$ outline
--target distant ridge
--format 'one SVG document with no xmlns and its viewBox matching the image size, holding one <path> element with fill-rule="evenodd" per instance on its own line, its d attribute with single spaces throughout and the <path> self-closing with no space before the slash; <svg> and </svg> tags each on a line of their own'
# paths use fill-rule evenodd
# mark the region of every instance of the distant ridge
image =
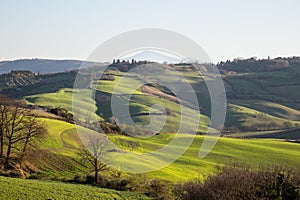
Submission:
<svg viewBox="0 0 300 200">
<path fill-rule="evenodd" d="M 85 63 L 85 67 L 94 66 L 101 64 L 101 63 L 92 62 L 88 62 L 77 60 L 62 60 L 40 59 L 18 59 L 20 60 L 6 61 L 1 61 L 0 64 L 0 74 L 8 73 L 12 71 L 13 70 L 29 70 L 33 72 L 48 73 L 52 73 L 63 72 L 72 70 L 77 69 L 79 69 L 83 62 Z"/>
</svg>

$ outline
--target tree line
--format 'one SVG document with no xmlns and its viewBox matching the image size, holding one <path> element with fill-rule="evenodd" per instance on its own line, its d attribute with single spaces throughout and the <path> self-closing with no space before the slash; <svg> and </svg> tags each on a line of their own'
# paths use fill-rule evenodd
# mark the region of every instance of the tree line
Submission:
<svg viewBox="0 0 300 200">
<path fill-rule="evenodd" d="M 280 57 L 273 59 L 267 58 L 269 59 L 258 59 L 255 57 L 251 57 L 253 58 L 245 59 L 235 59 L 232 61 L 228 60 L 225 62 L 221 62 L 217 64 L 217 66 L 222 72 L 227 71 L 231 71 L 239 73 L 252 72 L 267 72 L 285 69 L 291 66 L 299 65 L 300 63 L 300 57 L 294 57 L 284 58 Z"/>
</svg>

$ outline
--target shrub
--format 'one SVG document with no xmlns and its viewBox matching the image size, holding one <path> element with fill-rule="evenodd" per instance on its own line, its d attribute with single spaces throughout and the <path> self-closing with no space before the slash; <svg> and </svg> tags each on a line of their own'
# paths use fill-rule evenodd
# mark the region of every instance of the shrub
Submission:
<svg viewBox="0 0 300 200">
<path fill-rule="evenodd" d="M 91 184 L 93 184 L 95 182 L 95 178 L 94 175 L 90 174 L 86 176 L 86 183 Z"/>
<path fill-rule="evenodd" d="M 86 183 L 86 177 L 82 175 L 78 174 L 76 176 L 75 174 L 74 180 L 73 178 L 72 182 L 79 183 L 81 184 Z"/>
<path fill-rule="evenodd" d="M 226 167 L 219 174 L 210 177 L 203 183 L 196 180 L 174 186 L 173 190 L 176 196 L 181 199 L 192 200 L 208 199 L 212 200 L 217 199 L 280 199 L 285 200 L 300 199 L 300 176 L 299 171 L 286 168 L 276 167 L 265 168 L 258 170 L 250 170 L 249 168 L 231 167 Z"/>
<path fill-rule="evenodd" d="M 174 199 L 173 196 L 171 188 L 171 184 L 169 182 L 158 179 L 152 179 L 154 180 L 150 180 L 146 188 L 147 192 L 145 194 L 150 197 L 156 199 L 163 200 Z"/>
</svg>

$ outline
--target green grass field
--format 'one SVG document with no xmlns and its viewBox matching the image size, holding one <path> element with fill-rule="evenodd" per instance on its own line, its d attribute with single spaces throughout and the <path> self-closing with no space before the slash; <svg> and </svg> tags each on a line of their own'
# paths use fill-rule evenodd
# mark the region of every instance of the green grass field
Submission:
<svg viewBox="0 0 300 200">
<path fill-rule="evenodd" d="M 298 140 L 299 142 L 300 134 L 300 129 L 298 128 L 294 128 L 296 129 L 288 129 L 278 130 L 264 131 L 246 132 L 238 132 L 227 134 L 226 133 L 226 137 L 243 138 L 268 138 L 279 139 L 294 140 Z"/>
<path fill-rule="evenodd" d="M 262 139 L 244 139 L 222 138 L 219 139 L 217 144 L 207 157 L 202 159 L 198 158 L 200 147 L 205 136 L 196 136 L 193 143 L 183 155 L 177 160 L 166 167 L 157 171 L 152 172 L 148 174 L 149 176 L 174 181 L 182 181 L 192 179 L 198 177 L 203 180 L 210 174 L 216 173 L 219 167 L 227 164 L 240 163 L 256 167 L 263 165 L 273 165 L 273 164 L 290 166 L 295 168 L 300 167 L 300 144 L 281 141 L 282 140 Z M 172 134 L 160 134 L 147 139 L 124 137 L 126 136 L 112 136 L 111 138 L 116 144 L 125 149 L 140 153 L 152 151 L 160 148 L 167 144 L 175 136 Z M 184 140 L 192 135 L 181 135 L 180 137 Z M 173 148 L 179 150 L 183 146 L 175 146 Z M 124 161 L 125 163 L 131 161 Z"/>
<path fill-rule="evenodd" d="M 94 99 L 93 101 L 92 94 L 92 90 L 85 89 L 73 89 L 65 88 L 53 93 L 51 93 L 39 94 L 30 96 L 26 96 L 25 99 L 28 103 L 33 104 L 44 106 L 61 107 L 66 109 L 71 113 L 75 112 L 79 112 L 83 114 L 91 113 L 95 115 L 94 117 L 96 118 L 103 119 L 95 114 L 97 109 L 96 103 Z M 77 107 L 73 109 L 72 108 L 73 94 L 75 93 L 80 95 L 76 95 L 76 102 L 75 102 Z"/>
<path fill-rule="evenodd" d="M 294 91 L 298 91 L 300 86 L 299 81 L 299 66 L 292 66 L 282 70 L 266 72 L 255 72 L 240 74 L 235 77 L 225 77 L 224 80 L 227 86 L 227 91 L 231 90 L 235 92 L 236 95 L 245 99 L 260 100 L 264 99 L 265 100 L 279 101 L 283 103 L 286 102 L 293 102 L 299 98 L 299 93 Z"/>
<path fill-rule="evenodd" d="M 175 182 L 180 181 L 184 181 L 198 177 L 203 181 L 209 174 L 215 174 L 218 170 L 218 166 L 235 163 L 241 163 L 257 167 L 260 165 L 270 165 L 275 164 L 282 165 L 286 165 L 290 167 L 300 167 L 300 144 L 296 143 L 288 142 L 282 140 L 266 139 L 247 139 L 225 138 L 220 138 L 212 151 L 203 159 L 198 158 L 199 152 L 204 136 L 195 136 L 193 143 L 183 155 L 177 160 L 168 166 L 157 171 L 147 173 L 149 177 L 165 179 Z M 43 119 L 48 123 L 49 134 L 44 140 L 40 141 L 41 155 L 36 155 L 33 162 L 38 167 L 42 170 L 43 174 L 53 176 L 68 178 L 72 178 L 77 174 L 86 174 L 88 170 L 84 163 L 80 162 L 77 152 L 81 142 L 78 136 L 74 125 L 60 121 L 48 119 Z M 125 136 L 109 136 L 110 140 L 122 149 L 130 152 L 134 152 L 138 154 L 157 150 L 169 143 L 174 138 L 175 134 L 160 134 L 147 138 L 137 138 Z M 171 147 L 179 150 L 185 145 L 184 141 L 193 135 L 183 134 L 177 136 L 184 142 L 179 145 Z M 124 158 L 123 163 L 131 162 L 123 153 L 122 155 Z M 155 163 L 148 162 L 143 163 L 152 165 Z"/>
<path fill-rule="evenodd" d="M 94 187 L 92 186 L 76 184 L 71 184 L 51 181 L 31 180 L 27 180 L 14 178 L 0 177 L 0 199 L 30 199 L 34 200 L 57 199 L 79 199 L 77 200 L 88 199 L 86 200 L 95 199 L 107 200 L 116 199 L 130 199 L 134 200 L 143 199 L 149 199 L 148 197 L 142 194 L 130 192 L 122 192 L 113 190 Z"/>
<path fill-rule="evenodd" d="M 38 141 L 39 149 L 29 154 L 28 159 L 29 165 L 35 173 L 41 174 L 41 176 L 46 176 L 62 178 L 68 178 L 66 179 L 74 178 L 75 174 L 82 174 L 87 173 L 88 169 L 85 163 L 83 163 L 79 160 L 78 151 L 79 147 L 81 146 L 81 142 L 78 136 L 75 125 L 65 122 L 57 120 L 51 119 L 41 118 L 41 120 L 45 122 L 48 130 L 48 134 Z"/>
<path fill-rule="evenodd" d="M 100 94 L 109 96 L 114 93 L 117 104 L 116 104 L 120 106 L 124 106 L 126 109 L 129 106 L 130 113 L 134 121 L 138 124 L 143 125 L 147 125 L 150 121 L 150 117 L 146 115 L 139 115 L 145 113 L 155 114 L 163 112 L 152 108 L 153 105 L 159 105 L 171 111 L 171 115 L 167 116 L 163 114 L 159 115 L 156 115 L 156 120 L 153 121 L 153 124 L 157 125 L 166 118 L 166 123 L 161 132 L 176 132 L 179 127 L 179 123 L 181 119 L 181 112 L 186 113 L 185 124 L 186 127 L 193 127 L 197 120 L 196 121 L 197 116 L 200 121 L 198 131 L 205 132 L 210 121 L 208 117 L 204 115 L 200 114 L 196 111 L 185 106 L 181 106 L 176 103 L 157 96 L 154 96 L 142 93 L 139 88 L 144 82 L 136 75 L 126 75 L 121 77 L 115 76 L 115 81 L 100 80 L 97 84 L 96 89 L 102 93 Z M 98 112 L 105 116 L 104 119 L 108 120 L 112 116 L 111 105 L 109 105 L 98 108 Z M 160 75 L 162 79 L 167 77 Z M 134 85 L 140 86 L 136 88 L 135 89 Z M 133 88 L 129 87 L 129 85 L 133 85 Z"/>
<path fill-rule="evenodd" d="M 300 111 L 281 104 L 268 101 L 258 100 L 231 100 L 232 103 L 257 110 L 261 112 L 267 113 L 274 116 L 290 120 L 300 120 Z"/>
<path fill-rule="evenodd" d="M 237 105 L 233 104 L 229 104 L 227 111 L 226 121 L 225 122 L 225 126 L 232 127 L 250 126 L 256 124 L 268 124 L 272 122 L 276 122 L 277 124 L 283 126 L 284 122 L 288 122 L 292 124 L 292 126 L 296 126 L 296 124 L 300 125 L 299 121 L 294 121 L 283 118 L 283 112 L 287 118 L 289 116 L 294 119 L 298 119 L 297 118 L 298 111 L 296 110 L 290 109 L 284 106 L 281 106 L 277 104 L 269 104 L 269 106 L 276 106 L 281 112 L 276 112 L 274 108 L 272 113 L 270 108 L 266 106 L 264 107 L 258 103 L 252 103 L 249 100 L 247 104 L 243 101 L 234 101 Z M 291 117 L 295 115 L 295 118 Z"/>
<path fill-rule="evenodd" d="M 129 110 L 134 122 L 140 125 L 147 125 L 152 119 L 145 113 L 155 114 L 158 122 L 162 121 L 167 117 L 167 121 L 161 132 L 176 132 L 178 128 L 178 124 L 180 120 L 180 106 L 176 103 L 164 98 L 143 93 L 140 87 L 152 78 L 146 75 L 151 72 L 146 71 L 145 74 L 127 73 L 120 72 L 117 70 L 109 70 L 105 73 L 114 76 L 114 80 L 99 80 L 90 85 L 96 89 L 97 98 L 92 99 L 92 90 L 72 89 L 65 88 L 51 93 L 41 93 L 23 97 L 28 103 L 46 106 L 62 107 L 72 112 L 72 93 L 80 94 L 80 96 L 76 95 L 76 111 L 82 114 L 79 116 L 86 116 L 87 110 L 92 111 L 93 115 L 89 118 L 96 119 L 102 119 L 108 121 L 113 116 L 110 103 L 111 95 L 115 95 L 119 105 L 127 107 L 127 102 L 129 105 Z M 288 120 L 291 124 L 295 125 L 299 119 L 300 115 L 300 109 L 296 108 L 296 102 L 292 103 L 288 101 L 297 99 L 298 95 L 293 93 L 298 86 L 289 84 L 297 84 L 296 77 L 288 78 L 290 75 L 299 71 L 297 67 L 291 67 L 290 69 L 281 71 L 254 73 L 245 73 L 235 77 L 224 77 L 224 83 L 228 91 L 236 94 L 241 97 L 258 99 L 257 98 L 268 100 L 253 100 L 229 99 L 229 104 L 227 112 L 226 127 L 250 127 L 257 124 L 267 124 L 273 122 L 278 124 L 282 124 Z M 205 132 L 209 123 L 210 107 L 210 97 L 205 82 L 199 73 L 195 71 L 180 71 L 178 78 L 176 70 L 166 67 L 155 71 L 156 79 L 165 81 L 171 84 L 176 82 L 189 83 L 193 87 L 193 91 L 182 91 L 188 98 L 190 93 L 195 93 L 199 101 L 199 105 L 203 108 L 200 115 L 195 113 L 192 109 L 188 109 L 186 105 L 182 107 L 186 111 L 191 112 L 194 116 L 198 115 L 201 120 L 200 127 L 198 131 Z M 154 105 L 161 105 L 172 112 L 171 116 L 157 115 L 160 111 L 151 107 Z M 46 80 L 51 82 L 56 79 L 60 80 L 67 74 L 60 74 L 52 77 L 50 75 Z M 195 122 L 195 117 L 187 117 L 186 125 L 191 127 Z M 282 100 L 282 103 L 274 102 L 273 100 Z M 102 101 L 105 97 L 109 100 Z M 159 126 L 159 122 L 155 125 Z"/>
</svg>

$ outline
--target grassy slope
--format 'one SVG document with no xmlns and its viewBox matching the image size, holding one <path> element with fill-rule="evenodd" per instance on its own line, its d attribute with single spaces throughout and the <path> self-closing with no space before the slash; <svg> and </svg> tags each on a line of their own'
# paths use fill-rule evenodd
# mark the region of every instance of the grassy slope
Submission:
<svg viewBox="0 0 300 200">
<path fill-rule="evenodd" d="M 227 134 L 226 133 L 226 137 L 245 138 L 268 138 L 294 140 L 299 140 L 300 136 L 300 129 L 298 128 L 294 128 L 296 129 L 290 129 L 284 130 L 286 129 L 280 130 L 263 131 L 249 132 L 238 132 Z"/>
<path fill-rule="evenodd" d="M 138 90 L 139 88 L 140 87 L 133 89 L 133 88 L 129 86 L 129 84 L 135 86 L 135 85 L 139 85 L 143 83 L 138 77 L 134 76 L 131 76 L 126 75 L 122 76 L 114 76 L 115 80 L 113 81 L 104 80 L 100 80 L 99 83 L 96 88 L 101 91 L 109 93 L 122 94 L 143 94 Z M 135 91 L 135 89 L 137 89 L 137 91 Z"/>
<path fill-rule="evenodd" d="M 258 99 L 278 100 L 282 101 L 286 101 L 290 102 L 299 99 L 299 93 L 295 92 L 300 87 L 299 78 L 300 69 L 299 66 L 292 66 L 283 70 L 268 72 L 246 73 L 233 78 L 231 77 L 226 77 L 225 82 L 231 86 L 226 89 L 237 92 L 238 96 L 249 95 L 247 98 Z"/>
<path fill-rule="evenodd" d="M 273 116 L 270 114 L 274 114 L 275 113 L 268 114 L 248 107 L 255 107 L 255 104 L 247 107 L 239 105 L 231 104 L 229 104 L 225 123 L 226 126 L 237 126 L 235 127 L 244 126 L 250 126 L 254 124 L 267 124 L 273 122 L 275 122 L 279 124 L 283 124 L 285 122 L 300 123 L 295 121 L 290 121 L 283 118 Z M 288 112 L 288 109 L 286 109 L 281 112 Z M 267 107 L 263 109 L 265 110 L 269 109 Z"/>
<path fill-rule="evenodd" d="M 181 116 L 180 113 L 180 105 L 171 101 L 166 100 L 162 98 L 155 96 L 151 96 L 144 94 L 140 92 L 139 88 L 134 88 L 130 89 L 129 85 L 140 85 L 144 83 L 136 76 L 129 76 L 125 75 L 120 78 L 119 76 L 115 76 L 116 79 L 113 81 L 100 80 L 97 86 L 97 90 L 108 95 L 114 93 L 119 105 L 124 105 L 125 108 L 127 108 L 127 102 L 130 108 L 130 112 L 133 116 L 133 120 L 139 124 L 147 124 L 150 120 L 149 116 L 139 115 L 139 114 L 148 112 L 153 113 L 162 112 L 151 108 L 151 106 L 156 105 L 160 105 L 170 110 L 172 114 L 167 117 L 167 120 L 162 132 L 175 132 L 177 131 Z M 199 116 L 200 122 L 200 126 L 199 131 L 206 131 L 207 126 L 209 123 L 209 119 L 207 116 L 198 114 L 197 112 L 182 105 L 183 112 L 187 113 L 191 113 L 195 116 Z M 99 113 L 103 113 L 107 121 L 111 115 L 111 105 L 101 107 L 99 110 Z M 191 117 L 187 115 L 186 125 L 192 127 L 192 124 L 196 121 Z M 167 116 L 163 115 L 159 115 L 161 116 L 156 116 L 157 122 L 161 121 Z M 131 94 L 133 96 L 127 96 Z"/>
<path fill-rule="evenodd" d="M 196 177 L 205 178 L 207 175 L 215 173 L 218 165 L 228 164 L 234 162 L 241 162 L 255 166 L 262 164 L 285 164 L 294 167 L 300 167 L 300 145 L 296 143 L 290 143 L 277 140 L 247 139 L 220 138 L 213 150 L 206 158 L 202 159 L 198 157 L 200 147 L 205 136 L 196 136 L 193 143 L 183 156 L 176 161 L 165 168 L 148 174 L 150 177 L 154 177 L 166 179 L 173 181 L 187 180 Z M 80 162 L 79 158 L 77 155 L 77 149 L 81 143 L 75 130 L 74 125 L 55 120 L 43 119 L 48 123 L 49 134 L 47 138 L 40 142 L 41 149 L 51 153 L 51 155 L 42 156 L 36 155 L 35 160 L 40 160 L 39 167 L 47 174 L 63 177 L 73 178 L 76 173 L 85 173 L 88 171 L 84 164 Z M 158 149 L 169 143 L 175 134 L 160 134 L 146 139 L 121 136 L 110 136 L 111 140 L 123 149 L 133 151 L 140 153 L 151 151 Z M 182 135 L 182 140 L 192 135 Z M 174 146 L 175 150 L 182 146 Z M 130 159 L 123 162 L 130 162 Z"/>
<path fill-rule="evenodd" d="M 258 100 L 231 100 L 232 103 L 239 105 L 254 109 L 262 112 L 267 113 L 274 116 L 290 120 L 300 120 L 300 111 L 286 106 L 282 105 L 281 104 L 268 101 Z"/>
<path fill-rule="evenodd" d="M 105 189 L 84 185 L 75 184 L 71 184 L 49 181 L 30 180 L 18 179 L 12 178 L 0 177 L 0 199 L 79 199 L 101 199 L 105 200 L 118 199 L 148 199 L 145 195 L 129 192 L 122 192 L 113 190 Z"/>
<path fill-rule="evenodd" d="M 115 74 L 115 81 L 101 80 L 95 83 L 95 88 L 99 91 L 101 96 L 106 96 L 109 98 L 112 93 L 116 94 L 119 99 L 125 104 L 128 100 L 128 95 L 133 94 L 129 100 L 130 113 L 133 114 L 133 120 L 140 124 L 147 124 L 150 120 L 149 116 L 138 114 L 148 112 L 153 104 L 160 104 L 171 110 L 174 114 L 168 117 L 167 124 L 162 132 L 175 132 L 178 127 L 175 122 L 179 122 L 180 118 L 178 110 L 179 106 L 177 104 L 155 96 L 148 96 L 142 93 L 139 87 L 130 89 L 130 86 L 141 86 L 144 82 L 145 77 L 131 73 L 124 74 L 117 71 L 108 70 L 109 74 Z M 270 100 L 279 100 L 298 99 L 297 95 L 290 88 L 299 86 L 290 86 L 298 83 L 298 78 L 292 75 L 300 70 L 296 67 L 292 67 L 286 70 L 270 72 L 252 73 L 241 74 L 235 78 L 231 77 L 225 77 L 225 83 L 227 91 L 233 91 L 237 92 L 239 96 L 246 96 L 249 98 L 254 95 L 253 99 L 262 98 L 266 98 Z M 286 106 L 287 103 L 275 103 L 270 101 L 256 100 L 228 100 L 231 104 L 228 108 L 228 112 L 226 126 L 250 126 L 256 123 L 266 123 L 275 122 L 284 123 L 283 119 L 294 120 L 298 120 L 300 115 L 300 111 L 295 108 L 296 104 Z M 158 79 L 166 81 L 170 83 L 181 82 L 189 82 L 192 86 L 194 91 L 181 91 L 188 97 L 190 92 L 195 92 L 199 100 L 200 105 L 205 109 L 200 111 L 206 115 L 201 115 L 203 123 L 199 131 L 204 131 L 209 119 L 205 117 L 210 115 L 210 101 L 208 92 L 205 83 L 198 72 L 188 71 L 184 72 L 180 72 L 183 76 L 181 79 L 177 77 L 175 71 L 170 70 L 166 74 L 163 69 L 162 73 L 156 73 Z M 40 94 L 24 97 L 28 102 L 43 105 L 60 106 L 72 111 L 72 89 L 62 89 L 56 92 Z M 87 107 L 91 108 L 96 111 L 98 115 L 107 120 L 112 116 L 111 111 L 111 105 L 100 102 L 96 97 L 97 105 L 90 96 L 89 91 L 81 91 L 82 97 L 79 99 L 81 107 L 77 110 L 84 113 Z M 66 74 L 61 74 L 54 76 L 53 80 L 57 79 Z M 162 121 L 165 116 L 157 116 L 158 121 Z M 261 113 L 261 112 L 269 115 L 258 115 L 254 117 L 255 113 Z M 51 77 L 44 79 L 51 82 Z M 194 119 L 186 120 L 192 123 Z M 156 112 L 155 109 L 150 112 Z"/>
<path fill-rule="evenodd" d="M 300 167 L 300 144 L 285 142 L 277 140 L 265 140 L 253 139 L 249 140 L 226 138 L 220 138 L 218 142 L 210 154 L 203 159 L 199 159 L 199 150 L 204 138 L 203 136 L 196 136 L 195 140 L 188 150 L 177 160 L 161 170 L 149 173 L 150 177 L 156 177 L 173 181 L 178 181 L 191 179 L 197 177 L 203 179 L 210 174 L 216 173 L 218 165 L 221 165 L 240 162 L 254 166 L 275 164 L 286 165 L 292 167 Z M 131 146 L 135 146 L 134 151 L 141 152 L 150 151 L 162 147 L 172 139 L 172 135 L 162 134 L 146 139 L 132 138 L 121 136 L 113 136 L 112 139 L 119 145 L 125 149 L 130 149 L 126 140 L 130 142 Z M 189 135 L 182 135 L 183 139 L 186 137 L 192 137 Z M 181 147 L 176 145 L 175 149 Z"/>
<path fill-rule="evenodd" d="M 85 164 L 79 160 L 78 152 L 81 142 L 79 138 L 76 130 L 75 125 L 67 123 L 62 121 L 51 119 L 47 119 L 43 118 L 42 120 L 46 122 L 48 130 L 48 135 L 39 141 L 40 148 L 38 152 L 34 152 L 29 158 L 29 162 L 37 168 L 40 169 L 42 174 L 64 178 L 73 178 L 76 173 L 86 173 L 88 170 Z M 36 171 L 39 172 L 39 170 Z"/>
<path fill-rule="evenodd" d="M 25 99 L 28 103 L 40 105 L 44 106 L 61 107 L 66 109 L 71 112 L 73 112 L 72 105 L 73 97 L 72 99 L 72 94 L 74 93 L 78 93 L 81 95 L 76 95 L 78 103 L 78 104 L 75 105 L 80 105 L 81 107 L 76 108 L 75 112 L 87 113 L 86 109 L 87 110 L 94 110 L 95 113 L 97 109 L 95 101 L 92 98 L 92 91 L 90 90 L 84 90 L 64 88 L 54 93 L 47 93 L 34 95 L 25 97 Z"/>
</svg>

